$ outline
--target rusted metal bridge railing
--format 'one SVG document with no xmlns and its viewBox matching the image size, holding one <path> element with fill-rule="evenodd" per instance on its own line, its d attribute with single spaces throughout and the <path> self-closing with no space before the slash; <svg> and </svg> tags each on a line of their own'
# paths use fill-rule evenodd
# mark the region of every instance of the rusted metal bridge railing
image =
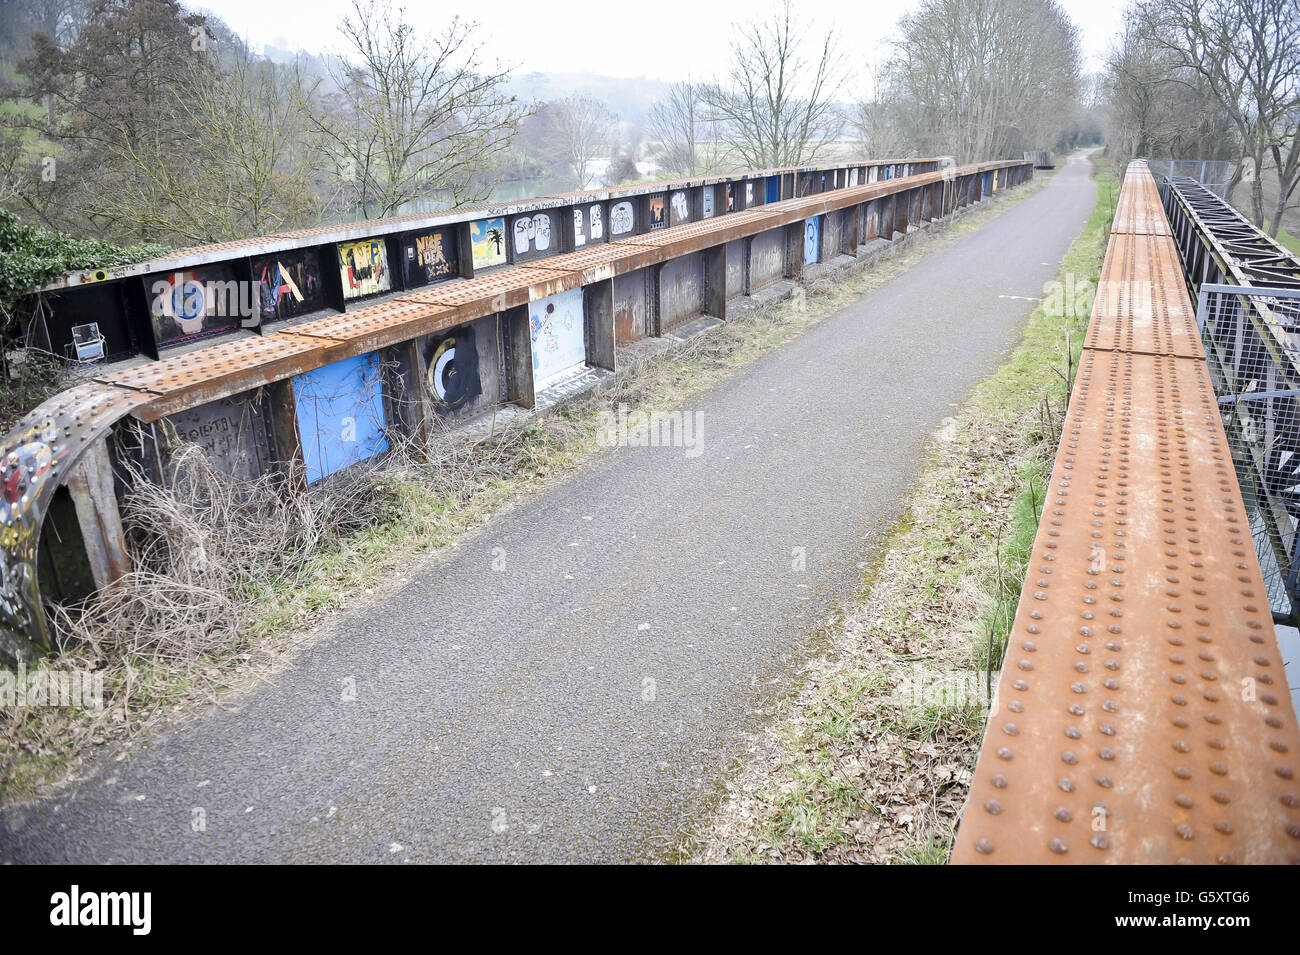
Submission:
<svg viewBox="0 0 1300 955">
<path fill-rule="evenodd" d="M 1144 163 L 1133 163 L 1125 176 L 1100 284 L 997 692 L 953 856 L 955 863 L 1271 863 L 1300 861 L 1300 739 L 1251 529 L 1177 249 L 1153 178 Z"/>
</svg>

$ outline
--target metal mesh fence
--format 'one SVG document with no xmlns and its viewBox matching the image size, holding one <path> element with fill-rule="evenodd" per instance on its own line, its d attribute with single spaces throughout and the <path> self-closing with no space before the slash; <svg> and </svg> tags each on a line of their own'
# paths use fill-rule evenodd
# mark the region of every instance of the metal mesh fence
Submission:
<svg viewBox="0 0 1300 955">
<path fill-rule="evenodd" d="M 1227 188 L 1233 165 L 1231 161 L 1221 160 L 1198 160 L 1148 159 L 1148 166 L 1158 182 L 1164 183 L 1176 178 L 1189 178 L 1194 179 L 1221 198 L 1227 200 Z"/>
<path fill-rule="evenodd" d="M 1300 512 L 1300 290 L 1205 284 L 1200 287 L 1197 317 L 1220 410 L 1273 611 L 1281 616 L 1293 614 L 1300 557 L 1296 551 Z"/>
</svg>

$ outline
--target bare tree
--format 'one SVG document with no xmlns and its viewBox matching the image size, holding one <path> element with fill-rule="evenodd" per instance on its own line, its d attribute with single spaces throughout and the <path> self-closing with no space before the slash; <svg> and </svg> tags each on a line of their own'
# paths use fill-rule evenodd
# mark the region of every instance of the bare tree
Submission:
<svg viewBox="0 0 1300 955">
<path fill-rule="evenodd" d="M 812 161 L 834 142 L 843 127 L 843 117 L 834 99 L 845 76 L 845 62 L 836 49 L 831 30 L 820 37 L 812 37 L 806 24 L 796 17 L 790 0 L 784 0 L 781 9 L 769 18 L 733 26 L 730 69 L 724 81 L 706 88 L 704 100 L 721 121 L 721 136 L 740 161 L 754 169 L 796 165 Z"/>
<path fill-rule="evenodd" d="M 1133 12 L 1147 43 L 1171 56 L 1177 65 L 1208 85 L 1236 129 L 1242 151 L 1234 179 L 1239 178 L 1247 162 L 1253 169 L 1250 203 L 1255 224 L 1276 234 L 1300 182 L 1300 0 L 1162 0 L 1159 4 L 1146 0 Z M 1264 169 L 1271 168 L 1276 177 L 1277 195 L 1271 203 L 1265 200 Z"/>
<path fill-rule="evenodd" d="M 197 163 L 189 180 L 190 198 L 184 203 L 190 215 L 185 230 L 197 240 L 221 239 L 278 232 L 318 218 L 324 204 L 313 188 L 319 153 L 307 148 L 307 121 L 298 106 L 304 95 L 299 71 L 255 58 L 242 48 L 230 61 L 217 82 L 196 89 L 194 95 L 181 104 L 182 116 L 193 128 L 206 130 L 196 143 Z"/>
<path fill-rule="evenodd" d="M 591 161 L 612 146 L 617 118 L 602 102 L 587 96 L 579 95 L 564 98 L 553 105 L 556 133 L 561 153 L 577 190 L 587 189 L 592 180 Z"/>
<path fill-rule="evenodd" d="M 1106 118 L 1106 137 L 1112 162 L 1119 171 L 1134 157 L 1229 159 L 1237 157 L 1240 143 L 1233 122 L 1224 112 L 1208 82 L 1154 38 L 1153 27 L 1139 7 L 1128 11 L 1122 36 L 1110 53 L 1102 83 Z"/>
<path fill-rule="evenodd" d="M 1055 147 L 1065 128 L 1073 122 L 1078 106 L 1080 55 L 1076 28 L 1056 0 L 925 0 L 917 10 L 899 20 L 902 37 L 887 68 L 888 97 L 909 145 L 925 154 L 952 153 L 962 162 L 1017 156 L 1022 149 Z"/>
<path fill-rule="evenodd" d="M 440 36 L 420 37 L 407 21 L 403 8 L 393 9 L 387 1 L 353 0 L 353 9 L 339 28 L 348 46 L 347 58 L 333 70 L 332 78 L 337 89 L 333 96 L 308 99 L 310 120 L 338 168 L 341 182 L 355 185 L 355 202 L 366 214 L 393 215 L 410 200 L 433 195 L 449 196 L 452 206 L 485 199 L 488 179 L 482 175 L 508 147 L 526 110 L 505 88 L 508 72 L 483 68 L 475 25 L 454 17 Z"/>
<path fill-rule="evenodd" d="M 11 120 L 42 139 L 48 152 L 48 175 L 29 177 L 37 192 L 23 196 L 25 206 L 50 226 L 93 232 L 118 241 L 191 236 L 182 224 L 193 219 L 186 204 L 191 194 L 199 138 L 183 119 L 183 104 L 220 79 L 215 58 L 209 54 L 210 31 L 204 17 L 187 13 L 176 0 L 95 0 L 87 6 L 84 26 L 68 39 L 39 33 L 32 38 L 33 54 L 22 63 L 26 98 L 45 107 L 43 117 L 18 112 Z"/>
<path fill-rule="evenodd" d="M 0 138 L 0 171 L 6 206 L 53 227 L 123 241 L 144 239 L 186 244 L 220 241 L 297 226 L 315 219 L 320 205 L 314 189 L 312 155 L 305 148 L 305 124 L 296 105 L 299 96 L 293 71 L 252 55 L 240 39 L 222 23 L 186 12 L 176 0 L 95 0 L 73 15 L 50 13 L 62 37 L 40 32 L 31 39 L 33 55 L 23 62 L 27 99 L 45 108 L 16 110 L 3 121 L 16 129 Z M 55 0 L 42 0 L 31 7 L 56 10 Z"/>
<path fill-rule="evenodd" d="M 33 52 L 33 40 L 36 35 L 44 35 L 60 42 L 68 42 L 84 23 L 88 5 L 84 0 L 3 0 L 0 4 L 0 64 L 15 66 Z"/>
<path fill-rule="evenodd" d="M 857 103 L 850 112 L 848 122 L 861 147 L 863 155 L 880 158 L 901 156 L 908 148 L 902 132 L 902 125 L 896 115 L 895 103 L 888 97 L 883 67 L 876 67 L 871 70 L 871 96 Z"/>
<path fill-rule="evenodd" d="M 716 162 L 716 120 L 706 102 L 706 86 L 689 80 L 672 84 L 666 93 L 650 108 L 648 123 L 651 134 L 659 142 L 664 166 L 671 171 L 692 177 L 711 168 Z"/>
</svg>

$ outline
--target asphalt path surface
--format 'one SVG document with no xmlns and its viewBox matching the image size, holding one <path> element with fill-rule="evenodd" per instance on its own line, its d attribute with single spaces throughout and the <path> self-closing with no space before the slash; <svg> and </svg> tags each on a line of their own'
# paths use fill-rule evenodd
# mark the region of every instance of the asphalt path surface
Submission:
<svg viewBox="0 0 1300 955">
<path fill-rule="evenodd" d="M 756 722 L 755 710 L 774 692 L 788 688 L 820 622 L 855 587 L 861 563 L 901 514 L 930 436 L 974 384 L 998 366 L 1094 205 L 1096 193 L 1087 162 L 1075 155 L 1044 189 L 831 316 L 686 408 L 700 430 L 696 447 L 618 448 L 482 529 L 444 560 L 418 569 L 394 596 L 343 613 L 275 680 L 161 735 L 120 762 L 101 757 L 84 778 L 43 801 L 0 813 L 0 859 L 18 862 L 200 862 L 647 861 L 667 859 Z"/>
</svg>

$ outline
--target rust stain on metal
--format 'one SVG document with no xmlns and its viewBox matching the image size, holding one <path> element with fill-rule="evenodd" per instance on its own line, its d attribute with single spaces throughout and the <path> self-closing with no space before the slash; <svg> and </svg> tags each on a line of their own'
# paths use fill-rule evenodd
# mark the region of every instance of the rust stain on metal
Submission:
<svg viewBox="0 0 1300 955">
<path fill-rule="evenodd" d="M 638 337 L 634 329 L 635 315 L 631 308 L 620 308 L 615 311 L 614 319 L 616 344 L 622 344 L 629 343 Z"/>
<path fill-rule="evenodd" d="M 1085 347 L 1005 658 L 994 715 L 990 718 L 954 854 L 954 863 L 1232 863 L 1300 861 L 1300 738 L 1250 528 L 1204 359 L 1126 350 L 1125 311 L 1094 310 L 1091 333 L 1119 344 L 1113 351 Z M 1173 307 L 1189 306 L 1180 273 L 1153 272 L 1167 238 L 1154 233 L 1115 233 L 1108 251 L 1107 280 L 1159 280 Z M 1158 246 L 1155 252 L 1126 248 L 1126 242 Z M 1149 174 L 1144 168 L 1127 176 L 1125 186 Z"/>
</svg>

